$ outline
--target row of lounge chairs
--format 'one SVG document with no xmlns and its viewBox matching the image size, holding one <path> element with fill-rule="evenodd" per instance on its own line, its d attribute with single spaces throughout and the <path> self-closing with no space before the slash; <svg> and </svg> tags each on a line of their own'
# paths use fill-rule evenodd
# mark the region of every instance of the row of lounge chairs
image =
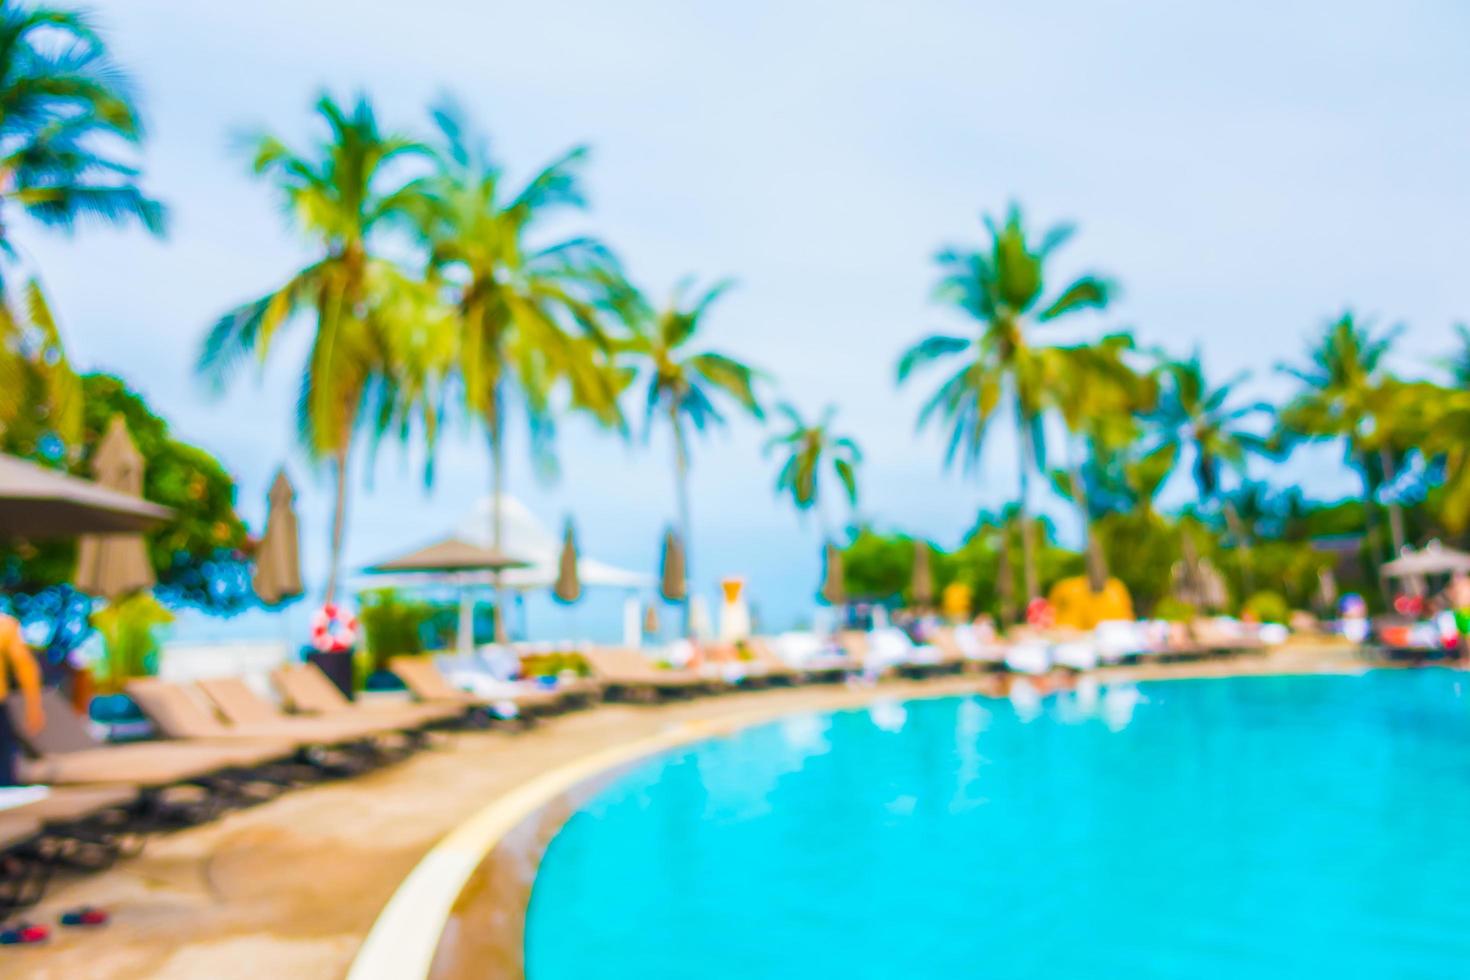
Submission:
<svg viewBox="0 0 1470 980">
<path fill-rule="evenodd" d="M 455 688 L 424 657 L 396 659 L 392 665 L 411 698 L 351 701 L 316 667 L 304 664 L 283 665 L 269 677 L 280 701 L 265 696 L 243 678 L 211 678 L 187 685 L 154 678 L 133 680 L 126 692 L 147 719 L 156 738 L 120 743 L 102 741 L 57 691 L 44 693 L 47 725 L 37 736 L 25 736 L 18 774 L 27 787 L 0 790 L 0 919 L 37 901 L 57 869 L 98 869 L 139 850 L 146 834 L 201 823 L 231 809 L 267 800 L 292 787 L 358 774 L 401 759 L 428 744 L 436 730 L 481 727 L 510 718 L 534 718 L 590 701 L 591 685 L 570 684 L 560 691 L 531 688 L 486 697 Z M 4 707 L 18 723 L 22 707 L 14 697 Z M 31 786 L 45 788 L 30 799 Z"/>
<path fill-rule="evenodd" d="M 151 724 L 155 739 L 120 743 L 102 742 L 59 694 L 48 693 L 46 730 L 26 740 L 21 780 L 51 788 L 39 799 L 0 809 L 0 916 L 36 900 L 56 868 L 98 868 L 136 851 L 146 833 L 189 825 L 315 781 L 354 775 L 402 759 L 430 743 L 436 730 L 533 721 L 603 699 L 648 702 L 759 687 L 831 682 L 890 674 L 919 677 L 986 669 L 1040 674 L 1057 666 L 1083 669 L 1104 659 L 1195 659 L 1255 648 L 1249 636 L 1213 635 L 1202 629 L 1158 645 L 1128 639 L 1110 655 L 1107 635 L 1094 636 L 1091 658 L 1077 656 L 1075 640 L 1023 636 L 1004 643 L 970 628 L 937 630 L 917 644 L 899 629 L 840 633 L 834 641 L 800 635 L 706 648 L 695 666 L 666 666 L 630 649 L 590 648 L 579 651 L 590 676 L 548 684 L 497 680 L 481 669 L 444 659 L 449 677 L 427 656 L 394 658 L 389 665 L 409 696 L 350 701 L 315 666 L 283 665 L 268 678 L 278 697 L 270 698 L 242 678 L 213 678 L 187 685 L 156 679 L 133 680 L 126 690 Z"/>
</svg>

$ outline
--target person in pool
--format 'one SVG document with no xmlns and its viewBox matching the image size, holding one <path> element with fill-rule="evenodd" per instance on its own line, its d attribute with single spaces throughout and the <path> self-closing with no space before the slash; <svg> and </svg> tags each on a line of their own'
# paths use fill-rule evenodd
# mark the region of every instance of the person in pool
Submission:
<svg viewBox="0 0 1470 980">
<path fill-rule="evenodd" d="M 22 727 L 27 734 L 36 735 L 44 728 L 45 720 L 41 697 L 41 671 L 33 654 L 23 638 L 19 622 L 12 617 L 0 613 L 0 786 L 14 786 L 18 780 L 17 766 L 19 754 L 19 746 L 10 713 L 3 704 L 13 685 L 21 696 L 23 708 Z"/>
</svg>

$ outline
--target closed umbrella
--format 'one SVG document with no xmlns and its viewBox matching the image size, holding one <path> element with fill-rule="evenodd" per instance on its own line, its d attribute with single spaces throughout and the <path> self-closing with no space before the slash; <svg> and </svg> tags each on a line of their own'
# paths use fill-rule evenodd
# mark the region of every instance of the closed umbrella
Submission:
<svg viewBox="0 0 1470 980">
<path fill-rule="evenodd" d="M 1338 599 L 1338 587 L 1333 569 L 1328 568 L 1319 569 L 1318 580 L 1318 600 L 1322 609 L 1330 614 L 1335 609 Z"/>
<path fill-rule="evenodd" d="M 574 526 L 569 518 L 566 524 L 562 549 L 559 560 L 558 575 L 553 588 L 553 594 L 556 599 L 565 604 L 575 603 L 581 597 L 582 591 L 578 566 L 579 561 L 577 544 Z"/>
<path fill-rule="evenodd" d="M 269 504 L 265 531 L 256 551 L 253 583 L 257 596 L 267 605 L 275 605 L 303 594 L 299 557 L 299 534 L 297 517 L 294 510 L 294 490 L 283 468 L 277 472 L 269 493 Z"/>
<path fill-rule="evenodd" d="M 656 607 L 652 602 L 645 607 L 642 625 L 643 633 L 649 637 L 658 633 L 660 626 L 658 615 Z"/>
<path fill-rule="evenodd" d="M 911 585 L 912 599 L 915 606 L 925 608 L 931 605 L 934 598 L 930 548 L 925 540 L 917 540 L 914 547 L 914 565 Z"/>
<path fill-rule="evenodd" d="M 137 533 L 85 535 L 80 541 L 75 585 L 83 592 L 109 599 L 150 588 L 156 580 L 143 536 Z M 141 498 L 143 486 L 143 458 L 130 438 L 124 418 L 120 414 L 114 416 L 93 457 L 91 468 L 97 483 L 106 488 L 129 496 Z"/>
<path fill-rule="evenodd" d="M 675 532 L 671 529 L 666 531 L 663 542 L 661 565 L 660 593 L 667 603 L 683 603 L 687 596 L 687 586 L 684 556 L 681 543 Z"/>
<path fill-rule="evenodd" d="M 833 543 L 828 542 L 825 547 L 824 575 L 819 592 L 821 599 L 829 605 L 836 606 L 844 604 L 846 599 L 841 551 Z"/>
</svg>

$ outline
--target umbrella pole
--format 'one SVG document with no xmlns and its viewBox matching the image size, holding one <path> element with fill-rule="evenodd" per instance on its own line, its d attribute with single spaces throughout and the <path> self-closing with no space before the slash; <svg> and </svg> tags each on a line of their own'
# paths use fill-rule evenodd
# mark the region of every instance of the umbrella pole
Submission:
<svg viewBox="0 0 1470 980">
<path fill-rule="evenodd" d="M 473 602 L 471 590 L 467 585 L 461 585 L 460 591 L 459 614 L 459 620 L 457 634 L 457 651 L 461 656 L 468 657 L 474 653 L 473 628 Z"/>
</svg>

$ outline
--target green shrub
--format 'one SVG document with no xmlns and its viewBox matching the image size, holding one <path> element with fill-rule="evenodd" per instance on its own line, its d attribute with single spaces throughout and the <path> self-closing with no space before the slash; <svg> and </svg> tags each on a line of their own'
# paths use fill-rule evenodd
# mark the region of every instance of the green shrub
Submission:
<svg viewBox="0 0 1470 980">
<path fill-rule="evenodd" d="M 437 613 L 436 607 L 429 603 L 405 598 L 394 589 L 378 589 L 359 594 L 360 619 L 363 635 L 363 642 L 368 654 L 367 673 L 385 669 L 388 658 L 399 655 L 424 652 L 424 627 Z"/>
<path fill-rule="evenodd" d="M 552 652 L 554 653 L 531 654 L 524 656 L 521 660 L 521 670 L 526 677 L 554 677 L 569 671 L 580 677 L 590 676 L 591 672 L 590 666 L 581 654 L 574 652 Z"/>
<path fill-rule="evenodd" d="M 1198 614 L 1197 609 L 1192 605 L 1172 596 L 1164 596 L 1155 607 L 1153 613 L 1154 618 L 1174 622 L 1191 622 Z"/>
<path fill-rule="evenodd" d="M 1280 593 L 1265 590 L 1254 593 L 1244 605 L 1242 612 L 1262 622 L 1285 624 L 1290 616 L 1290 607 L 1286 600 Z"/>
<path fill-rule="evenodd" d="M 112 602 L 91 616 L 92 624 L 101 636 L 105 655 L 98 688 L 105 692 L 120 691 L 128 679 L 150 676 L 157 672 L 157 658 L 160 644 L 158 632 L 160 628 L 174 621 L 174 616 L 156 600 L 151 593 L 143 592 Z"/>
</svg>

